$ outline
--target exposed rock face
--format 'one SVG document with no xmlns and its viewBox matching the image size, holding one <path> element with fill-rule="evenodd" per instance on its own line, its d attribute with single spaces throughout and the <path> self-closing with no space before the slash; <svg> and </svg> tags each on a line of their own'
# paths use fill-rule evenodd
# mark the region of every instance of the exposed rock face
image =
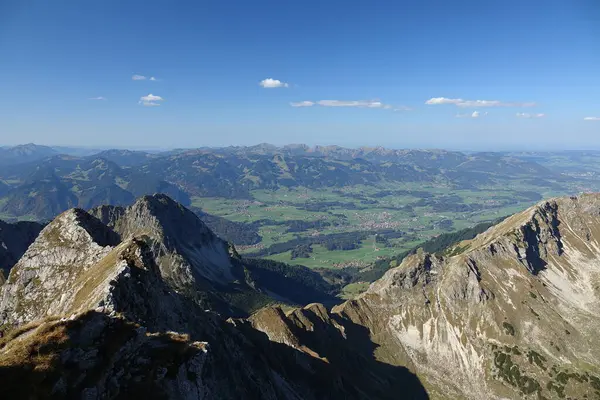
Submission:
<svg viewBox="0 0 600 400">
<path fill-rule="evenodd" d="M 120 220 L 126 229 L 119 229 L 120 235 L 94 217 L 80 210 L 71 210 L 61 215 L 46 228 L 13 270 L 1 292 L 2 323 L 20 325 L 0 341 L 0 380 L 5 392 L 15 398 L 37 396 L 42 397 L 128 398 L 136 395 L 150 398 L 189 399 L 217 398 L 224 399 L 255 398 L 272 399 L 395 398 L 399 390 L 409 391 L 411 398 L 427 398 L 416 377 L 405 369 L 382 364 L 374 360 L 366 329 L 347 335 L 348 328 L 332 320 L 322 305 L 314 304 L 285 316 L 279 308 L 263 310 L 249 320 L 226 320 L 218 314 L 204 309 L 204 304 L 177 285 L 165 271 L 170 265 L 159 265 L 164 260 L 156 255 L 156 237 L 171 238 L 162 227 L 126 221 L 126 212 Z M 271 330 L 288 325 L 291 346 L 287 346 L 285 339 L 270 341 Z M 201 229 L 199 241 L 211 242 L 213 235 Z M 134 215 L 153 220 L 134 206 Z M 128 231 L 133 226 L 143 231 L 142 237 Z M 365 348 L 358 352 L 354 347 L 358 342 Z"/>
<path fill-rule="evenodd" d="M 106 301 L 105 294 L 112 281 L 130 267 L 133 254 L 137 254 L 136 264 L 144 266 L 153 265 L 169 290 L 185 294 L 201 307 L 218 310 L 231 315 L 239 314 L 235 305 L 238 296 L 242 300 L 249 295 L 254 298 L 268 297 L 245 283 L 243 267 L 233 249 L 225 242 L 215 236 L 193 213 L 164 195 L 145 196 L 129 208 L 103 207 L 93 211 L 101 220 L 80 209 L 69 210 L 59 216 L 42 230 L 39 236 L 14 267 L 0 296 L 0 324 L 19 324 L 47 316 L 84 311 Z M 143 245 L 144 251 L 138 249 Z"/>
<path fill-rule="evenodd" d="M 460 243 L 445 256 L 418 254 L 406 260 L 398 267 L 389 271 L 357 300 L 347 302 L 333 311 L 357 323 L 368 327 L 375 342 L 380 345 L 376 352 L 378 359 L 394 364 L 408 366 L 419 375 L 433 398 L 514 398 L 542 396 L 546 398 L 596 398 L 600 396 L 600 340 L 595 333 L 600 325 L 598 314 L 600 303 L 600 195 L 585 195 L 578 198 L 564 198 L 545 201 L 530 209 L 507 219 L 471 241 Z"/>
<path fill-rule="evenodd" d="M 0 270 L 4 271 L 5 276 L 8 276 L 9 271 L 17 262 L 37 237 L 42 229 L 44 225 L 34 222 L 26 222 L 6 223 L 0 220 Z"/>
<path fill-rule="evenodd" d="M 227 319 L 206 309 L 198 294 L 205 290 L 227 290 L 237 276 L 238 256 L 200 223 L 189 223 L 187 211 L 161 196 L 144 198 L 128 209 L 106 208 L 94 210 L 98 219 L 80 210 L 69 211 L 47 226 L 12 271 L 0 294 L 0 309 L 3 323 L 20 325 L 41 318 L 51 319 L 12 332 L 0 342 L 0 381 L 13 397 L 46 396 L 110 398 L 137 395 L 167 398 L 372 399 L 519 399 L 600 398 L 600 340 L 596 334 L 600 321 L 600 194 L 549 200 L 509 218 L 470 241 L 463 242 L 439 255 L 418 253 L 388 272 L 363 295 L 328 311 L 319 303 L 286 312 L 276 307 L 264 308 L 246 319 Z M 18 381 L 32 383 L 19 388 L 4 383 Z M 73 316 L 60 321 L 51 315 Z M 44 382 L 38 394 L 34 382 Z"/>
<path fill-rule="evenodd" d="M 147 236 L 156 242 L 154 252 L 163 273 L 183 288 L 192 280 L 203 280 L 216 284 L 227 285 L 235 280 L 232 263 L 227 243 L 217 237 L 199 219 L 194 213 L 164 195 L 144 196 L 130 207 L 124 209 L 117 207 L 102 207 L 97 211 L 93 210 L 91 214 L 98 213 L 108 225 L 120 234 L 122 238 Z"/>
<path fill-rule="evenodd" d="M 118 235 L 83 210 L 73 209 L 62 214 L 42 230 L 38 238 L 28 249 L 12 270 L 0 294 L 0 324 L 19 324 L 52 315 L 61 315 L 72 309 L 76 294 L 95 273 L 89 270 L 109 254 L 113 246 L 119 243 Z"/>
</svg>

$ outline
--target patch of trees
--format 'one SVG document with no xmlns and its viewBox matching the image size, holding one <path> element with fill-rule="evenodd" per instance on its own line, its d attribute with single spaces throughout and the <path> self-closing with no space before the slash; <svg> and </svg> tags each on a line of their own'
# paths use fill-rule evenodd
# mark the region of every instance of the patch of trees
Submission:
<svg viewBox="0 0 600 400">
<path fill-rule="evenodd" d="M 330 238 L 320 243 L 329 251 L 342 250 L 344 251 L 357 249 L 361 246 L 363 238 L 365 237 L 359 236 L 354 237 L 350 236 L 351 237 L 335 238 Z"/>
<path fill-rule="evenodd" d="M 293 220 L 284 222 L 288 225 L 287 233 L 296 232 L 302 232 L 307 230 L 316 229 L 320 229 L 332 225 L 328 222 L 318 220 L 316 221 Z"/>
<path fill-rule="evenodd" d="M 313 252 L 312 245 L 310 244 L 304 244 L 296 247 L 291 251 L 291 259 L 300 258 L 309 258 L 311 253 Z"/>
<path fill-rule="evenodd" d="M 543 196 L 540 194 L 536 192 L 532 191 L 518 191 L 514 194 L 517 196 L 524 198 L 529 201 L 538 201 L 542 200 Z"/>
<path fill-rule="evenodd" d="M 341 269 L 321 268 L 314 268 L 313 271 L 319 273 L 323 278 L 326 281 L 333 287 L 336 292 L 338 292 L 345 286 L 353 282 L 355 277 L 359 272 L 359 268 L 355 267 L 349 267 Z"/>
<path fill-rule="evenodd" d="M 502 221 L 504 217 L 494 221 L 481 223 L 470 228 L 467 228 L 453 232 L 441 234 L 428 240 L 415 248 L 410 253 L 414 254 L 418 248 L 422 248 L 425 252 L 432 253 L 441 253 L 449 247 L 461 241 L 473 239 L 475 237 L 479 234 L 485 232 L 486 230 Z"/>
<path fill-rule="evenodd" d="M 380 198 L 390 196 L 410 196 L 420 198 L 422 199 L 427 198 L 431 198 L 435 196 L 431 193 L 426 191 L 410 190 L 383 190 L 375 193 L 370 197 L 376 198 Z"/>
<path fill-rule="evenodd" d="M 312 245 L 319 244 L 331 251 L 336 250 L 351 250 L 360 247 L 362 241 L 375 234 L 382 235 L 389 239 L 403 237 L 405 232 L 388 229 L 376 231 L 348 232 L 337 233 L 307 237 L 298 237 L 286 242 L 276 243 L 270 246 L 247 255 L 249 257 L 263 257 L 290 251 L 301 245 Z"/>
<path fill-rule="evenodd" d="M 390 247 L 393 245 L 389 242 L 389 238 L 385 235 L 379 234 L 375 236 L 375 242 L 384 247 Z"/>
<path fill-rule="evenodd" d="M 352 282 L 373 282 L 381 278 L 388 269 L 393 265 L 399 265 L 407 256 L 415 254 L 419 248 L 428 253 L 435 253 L 439 254 L 450 247 L 461 241 L 473 239 L 479 234 L 484 232 L 491 227 L 501 222 L 506 217 L 503 217 L 493 221 L 481 223 L 473 227 L 460 230 L 454 232 L 441 234 L 422 243 L 409 250 L 403 252 L 393 257 L 382 259 L 377 261 L 371 266 L 355 273 L 352 278 Z"/>
<path fill-rule="evenodd" d="M 348 217 L 344 214 L 338 213 L 334 213 L 330 211 L 327 212 L 332 216 L 346 220 Z"/>
<path fill-rule="evenodd" d="M 329 210 L 334 207 L 337 207 L 349 210 L 358 210 L 367 209 L 367 207 L 360 207 L 355 204 L 351 202 L 327 201 L 314 201 L 308 202 L 303 206 L 297 207 L 299 209 L 312 212 L 325 212 Z"/>
<path fill-rule="evenodd" d="M 213 215 L 203 212 L 200 208 L 194 207 L 189 208 L 218 236 L 222 239 L 236 245 L 251 245 L 259 243 L 262 239 L 258 232 L 258 226 L 255 224 L 231 221 L 225 218 Z"/>
<path fill-rule="evenodd" d="M 441 221 L 434 223 L 434 226 L 438 228 L 439 229 L 446 230 L 450 230 L 453 228 L 454 224 L 454 223 L 452 220 L 446 219 L 441 220 Z"/>
<path fill-rule="evenodd" d="M 365 199 L 367 200 L 361 200 L 360 202 L 361 204 L 370 205 L 374 205 L 379 203 L 375 200 L 371 200 Z"/>
<path fill-rule="evenodd" d="M 247 276 L 257 287 L 281 294 L 294 303 L 302 305 L 308 304 L 312 302 L 322 302 L 330 305 L 341 301 L 333 296 L 340 288 L 329 283 L 318 273 L 304 266 L 291 266 L 280 262 L 263 259 L 248 259 L 244 258 L 243 261 Z"/>
<path fill-rule="evenodd" d="M 442 212 L 471 212 L 481 210 L 485 207 L 480 204 L 464 204 L 462 198 L 457 195 L 448 195 L 432 198 L 423 198 L 411 204 L 414 207 L 423 207 L 430 206 L 434 212 L 444 213 Z"/>
</svg>

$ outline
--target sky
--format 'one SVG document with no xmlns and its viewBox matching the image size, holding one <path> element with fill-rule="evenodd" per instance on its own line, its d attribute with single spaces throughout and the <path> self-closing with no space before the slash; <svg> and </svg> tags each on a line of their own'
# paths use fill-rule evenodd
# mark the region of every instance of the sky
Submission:
<svg viewBox="0 0 600 400">
<path fill-rule="evenodd" d="M 24 143 L 96 147 L 161 148 L 295 143 L 470 150 L 600 149 L 600 2 L 593 0 L 455 0 L 367 1 L 341 0 L 270 1 L 224 0 L 166 1 L 108 0 L 96 1 L 0 0 L 0 146 Z"/>
</svg>

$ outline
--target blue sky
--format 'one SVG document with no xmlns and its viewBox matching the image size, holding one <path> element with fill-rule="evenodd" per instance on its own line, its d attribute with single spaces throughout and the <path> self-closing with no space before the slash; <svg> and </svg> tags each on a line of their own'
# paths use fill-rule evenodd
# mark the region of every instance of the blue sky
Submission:
<svg viewBox="0 0 600 400">
<path fill-rule="evenodd" d="M 562 0 L 494 1 L 466 0 L 372 1 L 335 0 L 275 1 L 154 1 L 114 0 L 90 1 L 4 0 L 0 2 L 0 145 L 33 142 L 43 144 L 150 148 L 293 143 L 465 149 L 600 149 L 600 3 L 593 0 Z M 137 74 L 147 79 L 132 79 Z"/>
</svg>

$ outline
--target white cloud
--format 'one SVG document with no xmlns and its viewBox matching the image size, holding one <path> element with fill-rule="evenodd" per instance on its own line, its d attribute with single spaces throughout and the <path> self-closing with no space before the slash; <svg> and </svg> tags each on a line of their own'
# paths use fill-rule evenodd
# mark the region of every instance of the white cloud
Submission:
<svg viewBox="0 0 600 400">
<path fill-rule="evenodd" d="M 477 118 L 488 115 L 488 112 L 486 112 L 482 113 L 478 111 L 474 111 L 473 113 L 457 114 L 456 117 L 459 118 Z"/>
<path fill-rule="evenodd" d="M 545 114 L 541 113 L 536 114 L 524 113 L 518 113 L 515 115 L 519 118 L 531 119 L 534 118 L 541 118 L 545 117 Z"/>
<path fill-rule="evenodd" d="M 308 107 L 316 105 L 324 107 L 345 107 L 368 108 L 372 108 L 389 110 L 400 111 L 406 111 L 411 109 L 405 106 L 395 106 L 383 103 L 378 100 L 353 100 L 349 101 L 343 100 L 320 100 L 318 101 L 302 101 L 289 103 L 293 107 Z"/>
<path fill-rule="evenodd" d="M 139 105 L 140 104 L 144 106 L 152 107 L 155 106 L 160 106 L 160 102 L 164 101 L 163 97 L 152 95 L 154 94 L 148 94 L 150 95 L 140 97 Z"/>
<path fill-rule="evenodd" d="M 311 101 L 302 101 L 300 102 L 293 102 L 289 104 L 293 107 L 310 107 L 314 105 L 315 103 Z"/>
<path fill-rule="evenodd" d="M 108 99 L 102 96 L 98 96 L 98 97 L 89 98 L 89 100 L 98 100 L 103 101 L 101 100 L 106 100 Z"/>
<path fill-rule="evenodd" d="M 135 74 L 132 76 L 132 80 L 136 81 L 141 80 L 145 80 L 147 79 L 146 76 Z"/>
<path fill-rule="evenodd" d="M 432 98 L 426 101 L 425 104 L 430 105 L 455 105 L 459 107 L 466 108 L 493 107 L 532 107 L 536 105 L 535 103 L 531 102 L 527 103 L 511 102 L 504 102 L 496 100 L 466 100 L 458 98 L 455 99 L 442 97 L 438 97 L 436 98 Z"/>
<path fill-rule="evenodd" d="M 383 108 L 384 104 L 378 101 L 367 101 L 363 100 L 357 101 L 352 101 L 330 100 L 321 100 L 316 103 L 325 107 L 355 107 L 378 108 Z"/>
<path fill-rule="evenodd" d="M 288 88 L 289 84 L 276 79 L 268 78 L 263 80 L 258 84 L 264 88 L 283 88 L 281 87 Z"/>
<path fill-rule="evenodd" d="M 158 81 L 156 80 L 158 79 L 153 76 L 148 79 L 151 81 Z"/>
<path fill-rule="evenodd" d="M 600 121 L 600 117 L 585 117 L 584 120 L 589 121 Z"/>
</svg>

